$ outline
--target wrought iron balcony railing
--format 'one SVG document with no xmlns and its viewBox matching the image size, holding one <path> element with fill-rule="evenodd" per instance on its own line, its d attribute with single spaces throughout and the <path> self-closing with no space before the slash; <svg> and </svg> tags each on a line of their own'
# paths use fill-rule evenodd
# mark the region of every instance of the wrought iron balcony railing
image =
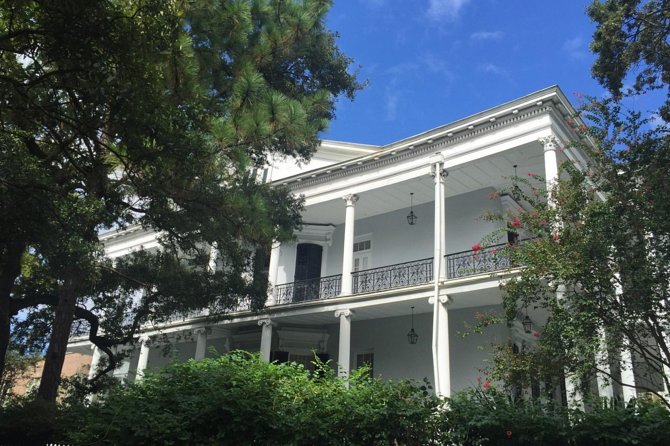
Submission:
<svg viewBox="0 0 670 446">
<path fill-rule="evenodd" d="M 378 291 L 415 285 L 426 283 L 431 281 L 433 276 L 433 258 L 424 259 L 354 272 L 352 274 L 352 290 L 353 294 Z"/>
<path fill-rule="evenodd" d="M 509 244 L 501 244 L 476 250 L 470 250 L 446 255 L 447 267 L 447 279 L 453 279 L 485 273 L 490 273 L 510 268 L 512 265 L 508 251 L 510 248 Z"/>
<path fill-rule="evenodd" d="M 275 286 L 275 305 L 294 303 L 330 298 L 339 295 L 341 290 L 341 281 L 342 275 L 335 275 L 331 276 L 305 280 Z"/>
</svg>

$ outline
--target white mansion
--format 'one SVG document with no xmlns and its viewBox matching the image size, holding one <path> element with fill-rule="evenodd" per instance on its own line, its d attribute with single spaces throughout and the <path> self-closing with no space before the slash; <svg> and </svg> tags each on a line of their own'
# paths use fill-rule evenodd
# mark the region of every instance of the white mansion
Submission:
<svg viewBox="0 0 670 446">
<path fill-rule="evenodd" d="M 500 280 L 516 272 L 494 248 L 472 249 L 497 226 L 481 217 L 489 211 L 502 212 L 518 207 L 511 196 L 491 194 L 508 184 L 511 175 L 532 172 L 544 177 L 549 185 L 557 177 L 559 164 L 567 160 L 584 167 L 584 155 L 567 144 L 577 136 L 566 121 L 576 112 L 558 87 L 551 87 L 460 120 L 384 146 L 324 141 L 307 165 L 296 165 L 291 158 L 276 163 L 265 172 L 271 184 L 283 184 L 305 198 L 304 225 L 292 243 L 273 246 L 268 274 L 272 289 L 263 312 L 237 311 L 224 321 L 213 323 L 204 316 L 175 321 L 167 326 L 143 328 L 140 345 L 115 374 L 131 380 L 140 378 L 144 369 L 162 367 L 172 359 L 162 355 L 162 348 L 146 341 L 159 333 L 173 336 L 176 359 L 204 358 L 213 346 L 219 354 L 235 349 L 259 351 L 266 360 L 293 361 L 309 364 L 315 354 L 336 364 L 343 375 L 366 362 L 372 365 L 374 375 L 387 379 L 429 379 L 438 394 L 447 395 L 476 384 L 491 355 L 491 344 L 511 342 L 522 348 L 536 341 L 520 314 L 518 324 L 489 327 L 483 335 L 461 336 L 478 315 L 501 310 Z M 107 254 L 116 258 L 136 249 L 156 247 L 156 234 L 133 228 L 104 235 Z M 71 340 L 70 351 L 91 352 L 91 342 L 81 338 Z M 621 394 L 629 399 L 634 391 L 605 385 L 599 390 L 605 395 Z M 530 320 L 539 331 L 545 316 L 530 312 Z M 626 371 L 623 379 L 632 382 L 635 374 Z M 94 348 L 93 366 L 101 354 Z"/>
</svg>

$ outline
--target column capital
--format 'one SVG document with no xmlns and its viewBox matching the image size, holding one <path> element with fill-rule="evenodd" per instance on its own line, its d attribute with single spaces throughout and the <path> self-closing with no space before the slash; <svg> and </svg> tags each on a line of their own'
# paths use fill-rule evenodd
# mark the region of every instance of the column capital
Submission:
<svg viewBox="0 0 670 446">
<path fill-rule="evenodd" d="M 446 168 L 444 168 L 442 163 L 440 163 L 439 176 L 440 177 L 437 177 L 436 172 L 436 164 L 432 164 L 431 167 L 431 177 L 435 178 L 437 182 L 437 180 L 444 180 L 448 176 L 448 172 Z"/>
<path fill-rule="evenodd" d="M 206 327 L 199 327 L 192 330 L 192 333 L 196 335 L 200 335 L 204 334 L 205 335 L 209 334 L 210 330 Z"/>
<path fill-rule="evenodd" d="M 335 318 L 346 317 L 344 318 L 349 318 L 353 316 L 354 314 L 353 310 L 347 309 L 337 309 L 334 314 Z"/>
<path fill-rule="evenodd" d="M 263 319 L 258 320 L 258 325 L 262 327 L 264 327 L 271 326 L 271 327 L 276 325 L 276 323 L 271 320 L 273 319 L 267 318 Z"/>
<path fill-rule="evenodd" d="M 543 145 L 545 153 L 547 151 L 554 151 L 558 148 L 559 142 L 558 138 L 556 136 L 552 135 L 547 135 L 549 136 L 537 138 L 539 139 L 537 140 Z"/>
<path fill-rule="evenodd" d="M 142 345 L 143 346 L 147 344 L 148 344 L 151 339 L 152 338 L 148 335 L 141 335 L 138 340 Z"/>
<path fill-rule="evenodd" d="M 348 194 L 342 197 L 342 199 L 346 201 L 346 206 L 354 206 L 357 201 L 358 201 L 359 197 L 358 195 L 354 194 Z"/>
</svg>

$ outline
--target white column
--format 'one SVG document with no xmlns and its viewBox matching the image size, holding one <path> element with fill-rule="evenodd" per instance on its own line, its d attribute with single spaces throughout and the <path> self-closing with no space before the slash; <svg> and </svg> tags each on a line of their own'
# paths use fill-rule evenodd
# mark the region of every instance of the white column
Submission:
<svg viewBox="0 0 670 446">
<path fill-rule="evenodd" d="M 438 353 L 438 361 L 439 381 L 440 385 L 439 392 L 436 388 L 436 393 L 441 396 L 446 397 L 451 397 L 450 374 L 450 350 L 449 327 L 449 317 L 447 305 L 452 301 L 446 294 L 439 297 L 438 314 Z"/>
<path fill-rule="evenodd" d="M 569 376 L 565 378 L 566 393 L 568 402 L 568 407 L 572 409 L 582 410 L 584 409 L 583 400 L 578 381 L 575 376 Z"/>
<path fill-rule="evenodd" d="M 634 369 L 631 352 L 629 349 L 625 348 L 621 353 L 620 368 L 622 388 L 623 398 L 626 403 L 637 396 L 637 392 L 635 386 L 636 385 L 634 373 Z"/>
<path fill-rule="evenodd" d="M 277 279 L 279 262 L 280 252 L 280 244 L 275 242 L 272 246 L 270 257 L 268 277 L 270 288 L 268 297 L 266 302 L 266 306 L 270 306 L 275 305 L 276 301 L 275 299 L 274 288 L 277 284 Z"/>
<path fill-rule="evenodd" d="M 341 294 L 342 296 L 349 295 L 352 293 L 352 280 L 353 258 L 354 227 L 355 219 L 355 204 L 358 200 L 358 195 L 350 194 L 343 197 L 346 203 L 344 236 L 343 259 L 342 271 Z"/>
<path fill-rule="evenodd" d="M 446 221 L 444 208 L 445 200 L 445 180 L 448 172 L 444 169 L 444 156 L 438 152 L 431 160 L 431 171 L 434 181 L 434 245 L 433 274 L 434 286 L 432 300 L 434 306 L 433 313 L 432 351 L 433 359 L 434 383 L 436 395 L 449 396 L 450 392 L 449 330 L 448 312 L 446 308 L 447 296 L 440 297 L 439 285 L 440 281 L 446 279 L 446 263 L 444 257 L 446 250 Z"/>
<path fill-rule="evenodd" d="M 348 309 L 340 309 L 335 311 L 335 317 L 339 319 L 340 323 L 339 332 L 338 368 L 338 375 L 342 378 L 348 378 L 350 370 L 351 334 L 351 319 L 353 315 L 352 311 Z"/>
<path fill-rule="evenodd" d="M 609 398 L 613 398 L 614 394 L 610 376 L 611 374 L 610 359 L 607 348 L 607 342 L 604 331 L 601 327 L 599 330 L 599 349 L 596 355 L 596 363 L 599 369 L 603 370 L 603 372 L 597 372 L 596 377 L 597 377 L 598 393 L 600 397 Z"/>
<path fill-rule="evenodd" d="M 223 343 L 224 352 L 222 353 L 229 353 L 232 349 L 232 340 L 231 331 L 229 330 L 224 330 L 223 333 L 224 345 Z"/>
<path fill-rule="evenodd" d="M 274 322 L 269 318 L 258 320 L 258 325 L 262 327 L 261 340 L 260 350 L 261 358 L 262 359 L 269 362 L 270 358 L 272 342 L 272 334 Z"/>
<path fill-rule="evenodd" d="M 637 397 L 636 382 L 634 372 L 634 368 L 630 348 L 624 347 L 620 354 L 619 366 L 623 397 L 624 401 L 627 402 Z M 617 300 L 620 300 L 623 293 L 623 289 L 620 275 L 617 273 L 614 278 L 614 287 Z"/>
<path fill-rule="evenodd" d="M 144 336 L 140 338 L 140 350 L 136 372 L 136 381 L 141 381 L 143 378 L 145 369 L 147 368 L 150 350 L 149 343 L 149 337 Z"/>
<path fill-rule="evenodd" d="M 211 247 L 210 249 L 210 253 L 208 265 L 208 270 L 213 273 L 216 269 L 216 265 L 218 258 L 218 253 L 219 255 L 218 248 L 216 242 L 214 242 Z"/>
<path fill-rule="evenodd" d="M 90 367 L 88 375 L 88 379 L 91 380 L 96 374 L 100 359 L 101 355 L 101 351 L 97 346 L 93 345 L 91 347 L 93 350 L 92 358 Z"/>
<path fill-rule="evenodd" d="M 207 329 L 204 327 L 195 329 L 193 333 L 197 336 L 196 341 L 196 347 L 194 357 L 195 360 L 199 360 L 204 358 L 206 353 L 207 335 Z"/>
<path fill-rule="evenodd" d="M 446 246 L 446 222 L 444 209 L 445 193 L 445 180 L 447 176 L 447 172 L 443 167 L 442 157 L 441 154 L 435 157 L 436 162 L 432 167 L 432 175 L 434 179 L 434 266 L 434 278 L 446 278 L 446 271 L 444 257 Z"/>
<path fill-rule="evenodd" d="M 559 177 L 557 149 L 558 149 L 558 140 L 555 136 L 552 135 L 538 139 L 543 144 L 544 150 L 545 178 L 547 191 L 548 191 L 548 197 L 551 197 L 551 191 L 556 184 Z"/>
<path fill-rule="evenodd" d="M 568 407 L 579 409 L 583 409 L 583 398 L 577 381 L 575 377 L 571 376 L 566 375 L 564 382 L 565 384 Z M 557 286 L 556 295 L 557 301 L 562 304 L 566 290 L 566 286 L 561 284 Z"/>
</svg>

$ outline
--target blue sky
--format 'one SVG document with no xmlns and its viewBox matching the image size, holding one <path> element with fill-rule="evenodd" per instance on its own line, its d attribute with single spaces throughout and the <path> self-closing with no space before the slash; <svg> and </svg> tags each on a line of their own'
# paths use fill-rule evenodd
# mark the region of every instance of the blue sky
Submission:
<svg viewBox="0 0 670 446">
<path fill-rule="evenodd" d="M 339 47 L 360 66 L 360 78 L 369 80 L 370 85 L 358 94 L 353 103 L 343 99 L 338 103 L 336 119 L 321 138 L 372 144 L 385 144 L 444 124 L 557 83 L 571 100 L 575 92 L 596 96 L 603 95 L 603 89 L 591 78 L 590 67 L 594 58 L 588 48 L 595 27 L 584 12 L 589 0 L 538 1 L 529 0 L 335 0 L 327 21 L 328 28 L 340 34 Z"/>
</svg>

